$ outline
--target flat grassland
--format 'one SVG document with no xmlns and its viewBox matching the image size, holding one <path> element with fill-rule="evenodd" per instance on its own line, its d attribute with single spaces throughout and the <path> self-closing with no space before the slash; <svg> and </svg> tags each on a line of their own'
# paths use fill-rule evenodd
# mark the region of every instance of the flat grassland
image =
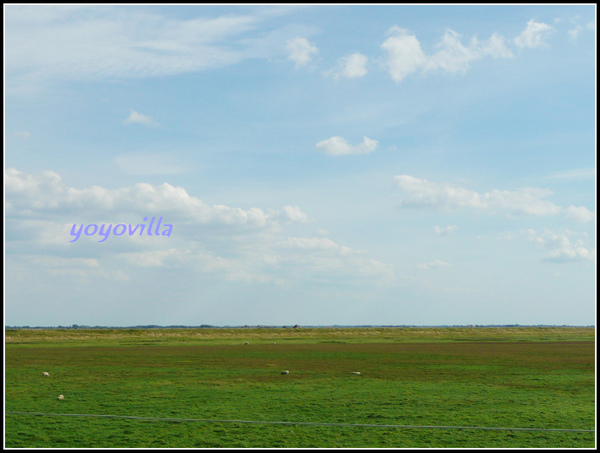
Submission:
<svg viewBox="0 0 600 453">
<path fill-rule="evenodd" d="M 509 447 L 594 448 L 594 432 L 526 431 L 501 431 L 462 429 L 432 429 L 238 423 L 55 416 L 17 413 L 120 415 L 157 418 L 301 422 L 388 425 L 530 428 L 593 430 L 595 425 L 595 329 L 551 327 L 478 328 L 373 328 L 105 329 L 5 330 L 5 446 L 9 448 L 112 448 L 406 448 L 410 447 L 493 448 Z"/>
</svg>

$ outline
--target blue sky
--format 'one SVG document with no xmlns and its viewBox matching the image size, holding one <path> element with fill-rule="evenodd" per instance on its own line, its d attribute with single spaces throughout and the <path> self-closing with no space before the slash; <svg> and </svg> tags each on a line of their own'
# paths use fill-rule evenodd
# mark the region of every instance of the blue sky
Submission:
<svg viewBox="0 0 600 453">
<path fill-rule="evenodd" d="M 595 323 L 596 203 L 595 119 L 596 5 L 468 6 L 158 6 L 5 6 L 5 314 L 7 325 L 286 324 L 558 324 L 589 325 Z M 73 225 L 147 225 L 152 216 L 174 226 L 170 236 L 110 235 L 104 242 L 96 233 L 71 242 Z"/>
</svg>

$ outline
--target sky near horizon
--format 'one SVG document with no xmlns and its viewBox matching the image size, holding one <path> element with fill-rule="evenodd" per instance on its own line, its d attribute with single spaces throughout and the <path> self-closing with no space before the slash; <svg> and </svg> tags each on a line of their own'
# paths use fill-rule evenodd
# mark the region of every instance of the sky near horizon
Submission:
<svg viewBox="0 0 600 453">
<path fill-rule="evenodd" d="M 596 266 L 596 6 L 592 5 L 405 6 L 261 5 L 249 6 L 153 5 L 5 5 L 5 155 L 5 324 L 10 325 L 286 325 L 595 324 Z M 172 226 L 171 235 L 107 234 L 72 236 L 73 226 L 148 226 L 152 217 Z"/>
</svg>

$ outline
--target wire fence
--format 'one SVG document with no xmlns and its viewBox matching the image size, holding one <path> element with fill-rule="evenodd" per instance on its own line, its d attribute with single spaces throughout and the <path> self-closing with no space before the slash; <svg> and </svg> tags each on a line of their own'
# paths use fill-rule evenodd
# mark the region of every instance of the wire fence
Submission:
<svg viewBox="0 0 600 453">
<path fill-rule="evenodd" d="M 408 425 L 367 424 L 351 423 L 304 422 L 286 421 L 267 421 L 245 420 L 204 419 L 184 418 L 168 418 L 136 416 L 118 415 L 96 414 L 62 414 L 56 413 L 24 412 L 6 411 L 5 414 L 16 415 L 46 416 L 69 417 L 85 417 L 140 420 L 149 421 L 178 422 L 230 423 L 247 424 L 295 425 L 310 426 L 349 427 L 372 428 L 405 429 L 443 429 L 450 430 L 454 429 L 463 430 L 481 430 L 504 431 L 522 431 L 555 432 L 595 433 L 595 430 L 579 429 L 535 428 L 486 427 L 462 426 L 430 426 Z"/>
</svg>

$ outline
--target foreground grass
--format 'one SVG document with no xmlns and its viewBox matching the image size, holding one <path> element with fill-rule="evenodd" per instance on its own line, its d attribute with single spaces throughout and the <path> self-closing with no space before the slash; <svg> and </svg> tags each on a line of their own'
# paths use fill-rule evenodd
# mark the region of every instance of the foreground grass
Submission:
<svg viewBox="0 0 600 453">
<path fill-rule="evenodd" d="M 186 332 L 194 345 L 168 337 L 155 344 L 145 344 L 154 337 L 114 331 L 110 341 L 86 338 L 75 344 L 77 330 L 70 331 L 60 347 L 54 330 L 47 338 L 27 342 L 6 340 L 6 411 L 128 415 L 152 417 L 383 424 L 594 429 L 594 342 L 581 340 L 586 332 L 575 332 L 575 341 L 550 341 L 551 332 L 516 332 L 517 341 L 478 341 L 461 331 L 436 332 L 437 343 L 415 342 L 415 331 L 408 341 L 368 343 L 384 335 L 391 336 L 398 332 L 366 333 L 361 329 L 343 331 L 347 343 L 332 342 L 328 331 L 312 341 L 286 329 L 289 340 L 273 344 L 273 338 L 255 337 L 248 346 L 239 342 L 258 332 L 242 329 L 231 336 L 198 340 L 193 332 Z M 5 447 L 41 448 L 46 447 L 423 447 L 594 447 L 594 433 L 399 429 L 174 422 L 12 415 L 5 415 Z M 284 368 L 291 371 L 286 377 L 279 374 Z M 42 371 L 51 372 L 51 377 L 42 378 Z M 262 329 L 271 336 L 275 329 Z M 59 394 L 66 395 L 63 401 L 56 400 Z M 523 340 L 527 335 L 535 341 Z"/>
</svg>

